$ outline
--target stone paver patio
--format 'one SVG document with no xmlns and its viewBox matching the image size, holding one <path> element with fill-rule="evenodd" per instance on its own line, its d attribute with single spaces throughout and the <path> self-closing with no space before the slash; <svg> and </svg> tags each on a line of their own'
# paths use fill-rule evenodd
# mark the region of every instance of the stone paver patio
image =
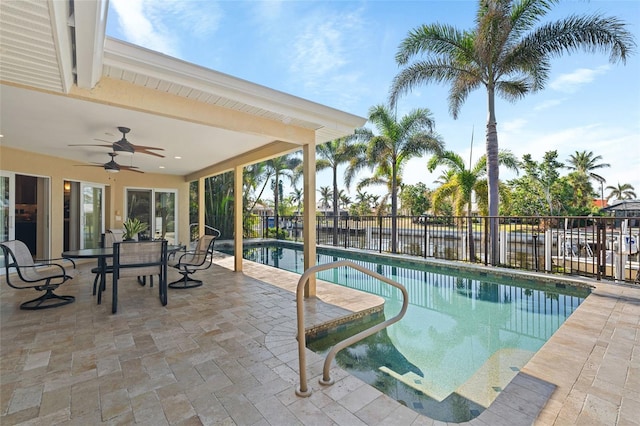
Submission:
<svg viewBox="0 0 640 426">
<path fill-rule="evenodd" d="M 299 385 L 295 301 L 293 291 L 300 276 L 246 261 L 244 273 L 232 273 L 233 258 L 219 256 L 210 270 L 200 273 L 206 285 L 191 290 L 170 290 L 168 306 L 161 307 L 156 288 L 141 287 L 134 282 L 121 283 L 118 313 L 111 315 L 109 291 L 99 307 L 91 293 L 91 263 L 80 265 L 74 272 L 75 278 L 57 292 L 76 296 L 76 302 L 63 307 L 35 312 L 18 310 L 18 303 L 36 295 L 11 289 L 0 278 L 0 421 L 1 425 L 108 424 L 185 425 L 435 425 L 445 424 L 422 416 L 334 366 L 331 372 L 336 384 L 326 387 L 319 385 L 323 359 L 307 350 L 308 374 L 312 395 L 308 398 L 296 397 L 295 390 Z M 484 425 L 640 425 L 640 288 L 592 282 L 596 289 L 517 375 L 487 410 L 467 424 Z M 341 287 L 318 282 L 318 299 L 306 301 L 307 328 L 355 312 L 379 309 L 383 299 Z"/>
</svg>

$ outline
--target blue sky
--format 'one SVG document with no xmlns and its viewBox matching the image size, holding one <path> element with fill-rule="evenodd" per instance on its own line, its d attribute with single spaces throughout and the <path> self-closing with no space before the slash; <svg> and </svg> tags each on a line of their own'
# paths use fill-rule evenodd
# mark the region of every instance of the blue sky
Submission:
<svg viewBox="0 0 640 426">
<path fill-rule="evenodd" d="M 371 106 L 386 102 L 391 81 L 399 69 L 394 60 L 398 45 L 411 29 L 426 23 L 447 23 L 462 29 L 472 29 L 477 2 L 465 0 L 381 1 L 298 1 L 110 0 L 107 34 L 208 68 L 365 117 Z M 546 150 L 558 150 L 560 160 L 564 161 L 575 151 L 592 151 L 612 166 L 598 172 L 607 179 L 605 186 L 631 182 L 640 197 L 640 47 L 626 64 L 610 64 L 606 54 L 575 54 L 552 60 L 550 78 L 544 90 L 513 103 L 500 99 L 496 103 L 499 145 L 520 157 L 527 152 L 539 161 Z M 472 130 L 474 134 L 473 162 L 484 152 L 484 131 L 486 123 L 486 93 L 483 88 L 471 94 L 463 106 L 456 121 L 449 115 L 447 103 L 447 86 L 428 85 L 420 87 L 400 99 L 398 106 L 399 117 L 414 108 L 429 108 L 434 115 L 437 132 L 443 137 L 447 148 L 469 159 Z M 548 15 L 548 19 L 558 19 L 572 14 L 589 15 L 596 13 L 623 18 L 640 45 L 640 0 L 585 1 L 564 1 Z M 404 171 L 404 183 L 422 182 L 433 188 L 439 171 L 428 173 L 425 159 L 411 159 Z M 329 170 L 318 173 L 318 186 L 330 185 Z M 515 177 L 512 173 L 501 171 L 501 180 Z M 380 193 L 381 189 L 369 188 L 367 192 Z"/>
</svg>

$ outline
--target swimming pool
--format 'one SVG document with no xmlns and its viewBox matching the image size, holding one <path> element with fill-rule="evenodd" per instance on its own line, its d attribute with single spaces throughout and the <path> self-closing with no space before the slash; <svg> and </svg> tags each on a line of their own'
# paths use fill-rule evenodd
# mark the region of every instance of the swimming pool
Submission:
<svg viewBox="0 0 640 426">
<path fill-rule="evenodd" d="M 402 321 L 339 352 L 335 359 L 339 366 L 418 412 L 440 421 L 461 422 L 479 415 L 589 294 L 589 289 L 547 283 L 515 282 L 513 278 L 474 273 L 416 263 L 410 266 L 408 261 L 382 259 L 372 260 L 369 255 L 318 248 L 317 263 L 322 264 L 347 258 L 403 284 L 409 293 L 410 307 Z M 399 311 L 403 299 L 399 291 L 353 269 L 342 268 L 319 273 L 317 278 L 382 296 L 385 300 L 384 315 L 388 319 Z M 303 252 L 298 247 L 272 246 L 245 247 L 243 258 L 298 273 L 303 273 Z M 309 349 L 325 354 L 336 342 L 365 328 L 361 323 L 350 327 L 341 326 L 308 343 Z M 375 318 L 371 321 L 381 321 L 385 318 Z"/>
</svg>

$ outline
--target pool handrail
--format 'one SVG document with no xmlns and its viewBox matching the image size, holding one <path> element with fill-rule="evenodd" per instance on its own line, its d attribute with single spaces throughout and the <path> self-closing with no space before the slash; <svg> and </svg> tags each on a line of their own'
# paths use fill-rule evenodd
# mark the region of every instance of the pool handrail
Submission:
<svg viewBox="0 0 640 426">
<path fill-rule="evenodd" d="M 307 387 L 306 368 L 306 340 L 304 324 L 304 311 L 303 307 L 304 299 L 304 289 L 310 277 L 316 273 L 325 270 L 338 268 L 343 266 L 350 267 L 399 289 L 403 295 L 403 304 L 399 313 L 394 317 L 373 326 L 335 344 L 326 356 L 323 368 L 323 375 L 319 382 L 323 385 L 330 385 L 334 383 L 330 377 L 329 372 L 331 364 L 337 353 L 344 348 L 365 338 L 375 333 L 400 320 L 405 314 L 409 303 L 409 299 L 407 291 L 403 285 L 384 276 L 368 269 L 360 265 L 348 260 L 342 260 L 331 263 L 318 265 L 309 268 L 304 272 L 299 280 L 296 292 L 297 322 L 297 334 L 299 358 L 300 380 L 300 387 L 296 389 L 296 395 L 303 397 L 307 397 L 311 395 L 311 390 Z"/>
</svg>

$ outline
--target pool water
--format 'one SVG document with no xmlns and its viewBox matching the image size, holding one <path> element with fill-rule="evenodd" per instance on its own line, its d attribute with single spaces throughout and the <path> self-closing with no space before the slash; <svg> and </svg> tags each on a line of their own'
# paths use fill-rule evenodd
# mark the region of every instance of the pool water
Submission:
<svg viewBox="0 0 640 426">
<path fill-rule="evenodd" d="M 335 359 L 339 366 L 414 410 L 440 421 L 459 422 L 466 421 L 480 414 L 579 305 L 589 293 L 588 289 L 527 281 L 518 284 L 512 277 L 487 276 L 417 264 L 411 267 L 393 265 L 386 258 L 375 261 L 358 259 L 358 253 L 331 253 L 318 248 L 317 263 L 322 264 L 347 258 L 404 285 L 408 291 L 410 304 L 405 317 L 397 323 L 339 352 Z M 402 304 L 402 294 L 396 289 L 349 267 L 319 272 L 317 278 L 382 296 L 385 300 L 384 317 L 390 318 L 398 313 Z M 268 246 L 244 248 L 245 259 L 299 273 L 303 272 L 303 251 L 295 248 Z M 316 340 L 308 342 L 308 347 L 316 352 L 327 353 L 335 343 L 372 325 L 341 327 Z"/>
</svg>

